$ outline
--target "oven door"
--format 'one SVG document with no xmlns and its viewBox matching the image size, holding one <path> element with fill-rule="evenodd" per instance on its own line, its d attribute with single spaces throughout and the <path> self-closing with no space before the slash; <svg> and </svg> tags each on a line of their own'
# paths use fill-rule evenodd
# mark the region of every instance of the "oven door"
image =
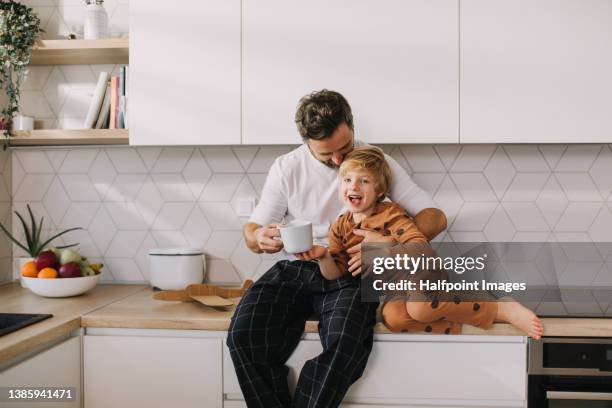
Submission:
<svg viewBox="0 0 612 408">
<path fill-rule="evenodd" d="M 612 377 L 555 376 L 537 375 L 529 375 L 528 403 L 528 408 L 612 408 Z"/>
<path fill-rule="evenodd" d="M 612 408 L 612 339 L 576 338 L 545 338 L 537 341 L 530 340 L 529 347 L 528 408 Z"/>
</svg>

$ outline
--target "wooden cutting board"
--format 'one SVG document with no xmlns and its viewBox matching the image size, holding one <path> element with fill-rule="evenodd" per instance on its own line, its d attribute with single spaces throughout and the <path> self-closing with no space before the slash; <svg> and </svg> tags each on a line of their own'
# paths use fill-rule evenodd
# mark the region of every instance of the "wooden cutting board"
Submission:
<svg viewBox="0 0 612 408">
<path fill-rule="evenodd" d="M 235 303 L 227 298 L 238 298 L 242 296 L 248 288 L 252 286 L 253 280 L 246 280 L 241 288 L 224 288 L 209 284 L 195 284 L 189 285 L 183 290 L 169 290 L 157 292 L 153 294 L 153 299 L 165 301 L 173 301 L 192 302 L 196 301 L 212 307 L 228 307 Z"/>
<path fill-rule="evenodd" d="M 193 295 L 191 298 L 205 305 L 213 307 L 226 307 L 233 306 L 235 303 L 230 300 L 226 299 L 219 296 L 200 296 Z"/>
</svg>

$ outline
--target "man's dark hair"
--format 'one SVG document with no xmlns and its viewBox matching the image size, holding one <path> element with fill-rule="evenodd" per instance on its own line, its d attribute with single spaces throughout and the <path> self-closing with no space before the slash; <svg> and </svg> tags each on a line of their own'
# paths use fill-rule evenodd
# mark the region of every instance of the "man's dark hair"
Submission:
<svg viewBox="0 0 612 408">
<path fill-rule="evenodd" d="M 314 92 L 301 98 L 296 112 L 295 119 L 299 132 L 303 140 L 311 139 L 320 140 L 329 138 L 340 124 L 345 123 L 352 130 L 354 131 L 352 111 L 346 99 L 339 93 L 331 90 L 323 89 L 324 90 Z"/>
</svg>

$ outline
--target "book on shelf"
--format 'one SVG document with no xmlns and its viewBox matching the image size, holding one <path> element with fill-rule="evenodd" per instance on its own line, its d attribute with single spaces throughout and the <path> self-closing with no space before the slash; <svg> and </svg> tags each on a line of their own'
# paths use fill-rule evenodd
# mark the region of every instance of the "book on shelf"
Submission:
<svg viewBox="0 0 612 408">
<path fill-rule="evenodd" d="M 123 66 L 124 70 L 122 72 L 124 78 L 123 85 L 124 83 L 123 94 L 123 117 L 124 127 L 127 128 L 129 127 L 128 122 L 128 100 L 129 78 L 129 66 Z"/>
<path fill-rule="evenodd" d="M 109 74 L 106 72 L 101 72 L 99 76 L 97 84 L 85 119 L 84 128 L 89 129 L 93 128 L 96 123 L 97 118 L 99 117 L 103 101 L 105 96 L 106 86 L 108 80 Z"/>
<path fill-rule="evenodd" d="M 109 129 L 116 129 L 116 120 L 118 100 L 118 76 L 112 76 L 110 84 L 110 110 Z"/>
<path fill-rule="evenodd" d="M 121 129 L 127 127 L 127 109 L 128 69 L 127 65 L 119 67 L 119 75 L 111 75 L 105 72 L 101 73 L 95 89 L 85 123 L 85 128 L 106 129 Z"/>
<path fill-rule="evenodd" d="M 103 129 L 108 127 L 110 112 L 110 84 L 107 84 L 104 98 L 100 112 L 95 127 L 97 129 Z"/>
</svg>

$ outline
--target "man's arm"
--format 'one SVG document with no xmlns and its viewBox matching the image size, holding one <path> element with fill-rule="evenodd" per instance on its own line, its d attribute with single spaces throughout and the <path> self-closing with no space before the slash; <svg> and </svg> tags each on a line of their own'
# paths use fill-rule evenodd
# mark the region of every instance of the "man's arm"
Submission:
<svg viewBox="0 0 612 408">
<path fill-rule="evenodd" d="M 413 219 L 419 229 L 430 241 L 447 228 L 447 222 L 446 216 L 429 195 L 415 183 L 404 169 L 389 155 L 385 155 L 387 161 L 392 171 L 392 182 L 390 190 L 391 200 L 404 208 Z"/>
<path fill-rule="evenodd" d="M 415 215 L 414 222 L 419 230 L 427 237 L 428 241 L 430 241 L 447 228 L 447 219 L 443 211 L 437 208 L 426 208 Z"/>
</svg>

